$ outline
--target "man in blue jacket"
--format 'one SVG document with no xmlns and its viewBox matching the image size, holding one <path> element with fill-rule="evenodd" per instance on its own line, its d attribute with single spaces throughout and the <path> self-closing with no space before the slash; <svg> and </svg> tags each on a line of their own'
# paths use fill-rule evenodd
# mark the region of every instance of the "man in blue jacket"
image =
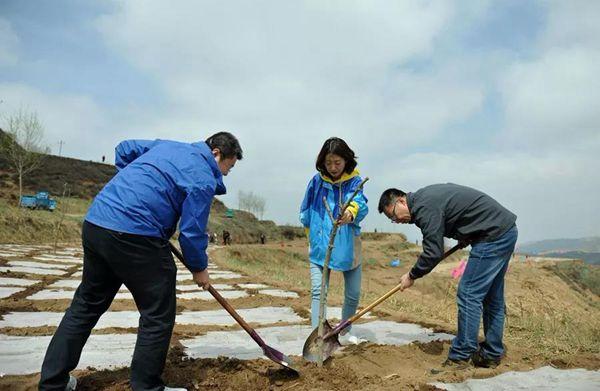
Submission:
<svg viewBox="0 0 600 391">
<path fill-rule="evenodd" d="M 64 390 L 67 386 L 73 388 L 77 380 L 68 374 L 77 366 L 83 348 L 98 319 L 108 308 L 123 283 L 131 292 L 141 316 L 135 349 L 131 365 L 131 385 L 134 390 L 168 390 L 161 379 L 175 319 L 176 303 L 175 287 L 177 270 L 168 245 L 179 221 L 179 242 L 194 281 L 201 287 L 207 287 L 209 283 L 206 228 L 213 197 L 226 192 L 222 179 L 242 156 L 242 150 L 237 139 L 229 133 L 221 132 L 209 137 L 205 142 L 189 143 L 161 140 L 130 140 L 121 142 L 116 148 L 115 164 L 118 172 L 96 197 L 85 218 L 82 230 L 84 261 L 82 281 L 75 293 L 74 297 L 50 343 L 43 362 L 39 390 Z"/>
</svg>

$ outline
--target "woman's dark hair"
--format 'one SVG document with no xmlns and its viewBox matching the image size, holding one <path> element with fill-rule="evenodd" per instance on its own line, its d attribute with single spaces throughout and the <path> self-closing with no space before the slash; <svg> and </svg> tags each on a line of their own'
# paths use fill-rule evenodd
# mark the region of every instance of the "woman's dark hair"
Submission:
<svg viewBox="0 0 600 391">
<path fill-rule="evenodd" d="M 345 162 L 344 172 L 350 174 L 356 168 L 357 164 L 355 153 L 347 144 L 344 140 L 336 137 L 331 137 L 325 141 L 318 155 L 316 162 L 316 168 L 322 175 L 330 177 L 325 165 L 326 156 L 330 153 L 337 155 L 343 158 Z"/>
<path fill-rule="evenodd" d="M 241 147 L 236 137 L 231 134 L 227 132 L 219 132 L 214 134 L 205 140 L 206 143 L 212 151 L 214 149 L 219 149 L 221 153 L 222 158 L 227 159 L 235 157 L 239 160 L 242 160 L 243 154 Z"/>
<path fill-rule="evenodd" d="M 407 195 L 404 191 L 394 188 L 389 188 L 383 192 L 380 198 L 378 209 L 379 213 L 383 213 L 385 208 L 392 204 L 397 198 L 405 197 Z"/>
</svg>

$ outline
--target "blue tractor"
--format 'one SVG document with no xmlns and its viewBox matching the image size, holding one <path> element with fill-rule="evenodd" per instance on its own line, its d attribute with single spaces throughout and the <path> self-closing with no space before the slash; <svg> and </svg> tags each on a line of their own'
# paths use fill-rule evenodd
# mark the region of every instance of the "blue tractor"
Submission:
<svg viewBox="0 0 600 391">
<path fill-rule="evenodd" d="M 51 198 L 48 192 L 44 191 L 40 191 L 35 195 L 26 195 L 22 196 L 20 202 L 20 206 L 31 209 L 39 209 L 53 211 L 55 210 L 57 204 L 56 200 Z"/>
</svg>

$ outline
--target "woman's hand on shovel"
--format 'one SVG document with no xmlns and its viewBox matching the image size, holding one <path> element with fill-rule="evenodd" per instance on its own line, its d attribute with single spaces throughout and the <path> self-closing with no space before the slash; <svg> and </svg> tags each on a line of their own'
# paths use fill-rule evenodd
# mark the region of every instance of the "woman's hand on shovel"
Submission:
<svg viewBox="0 0 600 391">
<path fill-rule="evenodd" d="M 410 275 L 408 272 L 401 277 L 401 286 L 400 291 L 404 291 L 405 289 L 409 288 L 413 285 L 414 281 L 410 276 Z"/>
<path fill-rule="evenodd" d="M 338 223 L 339 225 L 343 225 L 351 223 L 354 219 L 354 217 L 352 213 L 348 210 L 346 210 L 343 216 L 342 216 L 338 219 Z"/>
<path fill-rule="evenodd" d="M 194 282 L 200 287 L 204 289 L 208 289 L 209 285 L 210 286 L 208 269 L 198 272 L 192 272 Z"/>
</svg>

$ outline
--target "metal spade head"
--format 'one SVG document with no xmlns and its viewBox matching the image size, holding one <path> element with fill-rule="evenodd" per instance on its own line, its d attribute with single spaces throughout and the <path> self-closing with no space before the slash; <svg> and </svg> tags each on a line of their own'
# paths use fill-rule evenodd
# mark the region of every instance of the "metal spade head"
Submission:
<svg viewBox="0 0 600 391">
<path fill-rule="evenodd" d="M 264 355 L 272 361 L 273 361 L 292 371 L 297 375 L 299 375 L 299 371 L 293 367 L 293 363 L 291 359 L 281 352 L 265 344 L 265 345 L 261 346 L 263 351 Z"/>
<path fill-rule="evenodd" d="M 207 289 L 211 294 L 226 310 L 262 349 L 265 356 L 269 359 L 279 364 L 292 371 L 297 375 L 299 375 L 299 371 L 292 367 L 292 362 L 286 355 L 267 345 L 254 329 L 250 327 L 247 323 L 223 297 L 210 284 Z M 187 267 L 183 255 L 180 250 L 175 247 L 170 241 L 169 246 L 174 255 Z"/>
<path fill-rule="evenodd" d="M 303 349 L 303 358 L 311 362 L 318 362 L 319 350 L 319 343 L 320 339 L 318 333 L 318 327 L 314 329 L 306 340 Z M 323 362 L 332 355 L 334 351 L 342 346 L 338 339 L 338 333 L 335 333 L 323 341 Z M 323 327 L 323 332 L 325 336 L 330 333 L 333 329 L 326 319 L 324 320 Z"/>
</svg>

